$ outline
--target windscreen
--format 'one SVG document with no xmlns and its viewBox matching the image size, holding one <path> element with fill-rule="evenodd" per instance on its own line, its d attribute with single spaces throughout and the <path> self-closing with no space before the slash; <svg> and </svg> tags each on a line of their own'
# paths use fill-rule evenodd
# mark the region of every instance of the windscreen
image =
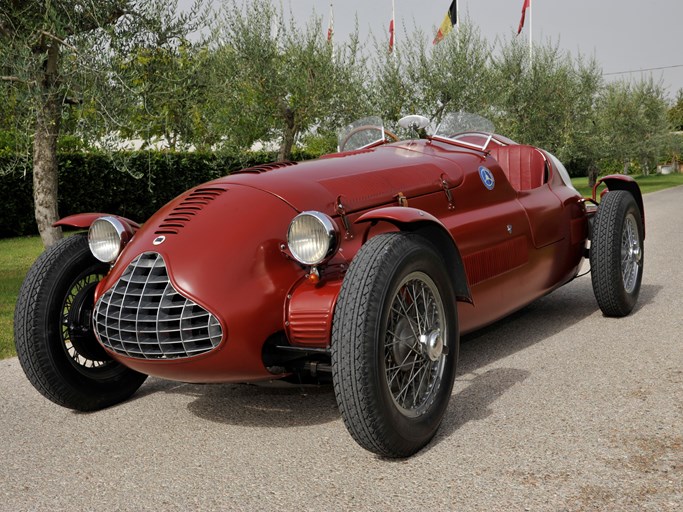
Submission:
<svg viewBox="0 0 683 512">
<path fill-rule="evenodd" d="M 385 136 L 382 118 L 375 116 L 371 116 L 355 121 L 347 126 L 338 133 L 338 151 L 353 151 L 373 144 L 384 140 Z"/>
<path fill-rule="evenodd" d="M 493 123 L 480 115 L 464 112 L 447 113 L 435 130 L 434 137 L 441 138 L 461 143 L 475 147 L 479 149 L 483 149 L 488 145 L 495 130 Z"/>
</svg>

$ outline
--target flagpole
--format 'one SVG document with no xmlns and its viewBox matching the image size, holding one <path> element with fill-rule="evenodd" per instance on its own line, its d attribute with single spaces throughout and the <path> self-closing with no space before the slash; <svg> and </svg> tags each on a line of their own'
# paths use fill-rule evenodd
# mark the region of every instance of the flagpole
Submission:
<svg viewBox="0 0 683 512">
<path fill-rule="evenodd" d="M 333 24 L 333 2 L 334 1 L 330 0 L 330 8 L 329 12 L 328 29 L 327 38 L 328 42 L 332 43 L 333 29 L 334 31 Z"/>
<path fill-rule="evenodd" d="M 460 22 L 459 5 L 459 0 L 456 0 L 456 25 L 458 26 L 457 28 L 459 29 Z"/>
<path fill-rule="evenodd" d="M 530 61 L 530 65 L 533 66 L 533 43 L 532 38 L 533 16 L 533 0 L 529 0 L 529 45 Z"/>
<path fill-rule="evenodd" d="M 394 32 L 393 34 L 394 40 L 394 48 L 396 48 L 397 47 L 396 42 L 396 28 L 395 9 L 395 0 L 392 0 L 392 16 Z"/>
</svg>

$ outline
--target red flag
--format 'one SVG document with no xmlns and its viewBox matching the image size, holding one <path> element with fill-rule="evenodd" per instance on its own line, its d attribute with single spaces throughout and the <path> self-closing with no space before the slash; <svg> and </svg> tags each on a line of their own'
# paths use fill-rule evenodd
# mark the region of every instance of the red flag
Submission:
<svg viewBox="0 0 683 512">
<path fill-rule="evenodd" d="M 522 30 L 524 25 L 525 21 L 526 10 L 530 7 L 530 0 L 524 0 L 521 17 L 519 25 L 517 34 L 521 33 Z"/>
<path fill-rule="evenodd" d="M 394 40 L 394 21 L 392 18 L 389 25 L 389 32 L 390 36 L 389 41 L 389 53 L 393 52 Z"/>
<path fill-rule="evenodd" d="M 437 44 L 439 42 L 452 30 L 454 25 L 457 24 L 457 1 L 453 0 L 437 32 L 433 41 L 433 44 Z"/>
</svg>

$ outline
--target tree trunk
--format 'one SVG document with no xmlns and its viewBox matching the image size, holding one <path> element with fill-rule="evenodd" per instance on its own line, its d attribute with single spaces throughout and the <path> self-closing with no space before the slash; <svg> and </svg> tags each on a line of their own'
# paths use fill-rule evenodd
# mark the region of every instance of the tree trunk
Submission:
<svg viewBox="0 0 683 512">
<path fill-rule="evenodd" d="M 594 187 L 598 177 L 599 171 L 598 167 L 594 164 L 596 163 L 591 163 L 588 168 L 588 183 L 590 187 Z"/>
<path fill-rule="evenodd" d="M 62 236 L 62 229 L 51 225 L 58 220 L 58 175 L 57 152 L 57 139 L 59 131 L 61 114 L 61 106 L 56 93 L 56 76 L 59 53 L 59 48 L 55 45 L 51 45 L 48 49 L 42 86 L 42 104 L 37 114 L 35 135 L 33 146 L 33 194 L 35 206 L 34 212 L 37 225 L 43 244 L 47 248 L 57 242 Z"/>
<path fill-rule="evenodd" d="M 286 161 L 291 159 L 291 152 L 296 134 L 295 123 L 295 115 L 291 108 L 287 107 L 283 109 L 283 114 L 285 125 L 283 132 L 283 139 L 278 154 L 277 161 L 281 162 Z"/>
<path fill-rule="evenodd" d="M 630 161 L 625 159 L 624 163 L 623 170 L 623 174 L 628 176 L 629 172 Z"/>
</svg>

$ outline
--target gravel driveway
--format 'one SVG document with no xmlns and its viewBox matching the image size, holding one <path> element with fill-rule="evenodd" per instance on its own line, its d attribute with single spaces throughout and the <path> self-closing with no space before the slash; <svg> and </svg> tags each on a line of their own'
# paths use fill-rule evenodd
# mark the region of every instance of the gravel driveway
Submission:
<svg viewBox="0 0 683 512">
<path fill-rule="evenodd" d="M 331 387 L 297 387 L 238 385 L 184 385 L 150 378 L 132 400 L 101 412 L 86 414 L 65 410 L 43 399 L 24 378 L 16 358 L 0 361 L 0 429 L 4 438 L 0 448 L 0 510 L 431 510 L 486 511 L 683 510 L 683 186 L 646 196 L 645 272 L 639 305 L 631 316 L 621 319 L 603 319 L 593 297 L 589 276 L 580 278 L 502 322 L 463 340 L 456 385 L 443 425 L 429 447 L 408 460 L 386 461 L 360 449 L 346 433 L 338 412 Z"/>
</svg>

